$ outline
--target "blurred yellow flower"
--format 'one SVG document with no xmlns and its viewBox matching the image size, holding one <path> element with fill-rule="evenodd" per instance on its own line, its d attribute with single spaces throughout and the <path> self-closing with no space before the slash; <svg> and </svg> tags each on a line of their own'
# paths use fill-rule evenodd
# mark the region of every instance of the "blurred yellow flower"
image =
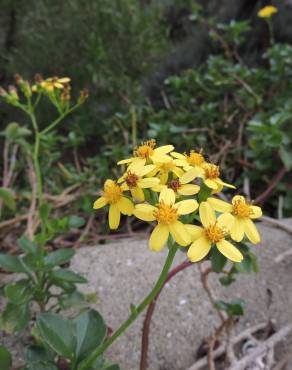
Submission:
<svg viewBox="0 0 292 370">
<path fill-rule="evenodd" d="M 102 196 L 95 201 L 93 207 L 94 209 L 98 209 L 103 207 L 108 204 L 109 206 L 109 227 L 112 229 L 117 229 L 119 225 L 120 221 L 120 214 L 128 215 L 128 216 L 132 215 L 134 208 L 133 203 L 127 198 L 123 194 L 123 189 L 117 184 L 112 180 L 106 180 L 102 194 Z"/>
<path fill-rule="evenodd" d="M 66 77 L 61 78 L 55 77 L 50 77 L 52 78 L 47 78 L 47 79 L 41 82 L 40 81 L 40 86 L 47 91 L 50 92 L 54 91 L 54 89 L 63 89 L 65 85 L 66 85 L 71 81 L 70 78 Z"/>
<path fill-rule="evenodd" d="M 230 233 L 233 226 L 234 220 L 233 216 L 229 213 L 221 214 L 217 219 L 214 211 L 207 201 L 200 204 L 199 211 L 200 219 L 203 227 L 192 225 L 187 225 L 186 228 L 194 241 L 189 248 L 187 253 L 188 257 L 192 262 L 196 262 L 202 260 L 209 252 L 213 244 L 215 244 L 218 250 L 227 258 L 235 262 L 242 262 L 243 257 L 240 251 L 224 238 Z"/>
<path fill-rule="evenodd" d="M 232 204 L 223 201 L 215 198 L 208 198 L 207 202 L 212 206 L 214 210 L 221 212 L 227 212 L 231 214 L 234 219 L 234 224 L 231 230 L 231 236 L 233 240 L 239 242 L 243 239 L 244 235 L 254 244 L 260 243 L 260 236 L 256 227 L 252 220 L 262 217 L 262 211 L 260 207 L 247 203 L 244 197 L 239 195 L 235 195 L 232 200 Z"/>
<path fill-rule="evenodd" d="M 145 166 L 132 166 L 131 170 L 127 170 L 122 177 L 118 179 L 117 183 L 122 183 L 121 188 L 126 191 L 126 189 L 130 191 L 133 198 L 143 202 L 145 198 L 143 190 L 145 188 L 151 188 L 160 183 L 159 179 L 154 177 L 147 177 L 143 178 L 143 176 L 147 175 L 155 169 L 155 165 L 147 165 Z"/>
<path fill-rule="evenodd" d="M 195 211 L 198 207 L 197 201 L 193 199 L 185 200 L 175 203 L 175 194 L 173 190 L 165 188 L 161 191 L 159 198 L 159 202 L 156 207 L 148 204 L 137 204 L 133 213 L 136 217 L 142 220 L 150 222 L 153 221 L 157 221 L 157 224 L 151 234 L 149 242 L 150 249 L 154 251 L 160 251 L 166 243 L 170 234 L 177 243 L 181 246 L 186 246 L 191 243 L 191 239 L 186 227 L 179 219 L 179 216 L 189 214 Z"/>
<path fill-rule="evenodd" d="M 270 6 L 266 6 L 259 10 L 258 15 L 258 17 L 263 18 L 269 18 L 274 14 L 278 12 L 278 9 L 276 7 L 269 5 Z"/>
<path fill-rule="evenodd" d="M 133 153 L 133 157 L 123 160 L 122 160 L 117 163 L 118 165 L 123 164 L 141 164 L 143 165 L 151 163 L 163 162 L 168 162 L 172 159 L 168 154 L 174 149 L 173 145 L 167 145 L 156 148 L 156 141 L 152 139 L 143 143 L 135 149 Z M 129 169 L 132 166 L 130 165 Z"/>
</svg>

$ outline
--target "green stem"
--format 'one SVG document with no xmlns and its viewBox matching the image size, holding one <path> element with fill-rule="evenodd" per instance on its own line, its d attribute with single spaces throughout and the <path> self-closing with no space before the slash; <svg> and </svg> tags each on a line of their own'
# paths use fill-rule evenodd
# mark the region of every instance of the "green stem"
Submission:
<svg viewBox="0 0 292 370">
<path fill-rule="evenodd" d="M 267 20 L 269 31 L 270 37 L 270 41 L 271 45 L 274 45 L 275 41 L 274 36 L 273 24 L 272 23 L 271 18 L 268 18 Z"/>
<path fill-rule="evenodd" d="M 139 314 L 143 312 L 148 305 L 153 301 L 161 289 L 167 277 L 169 271 L 173 262 L 177 249 L 176 245 L 171 245 L 169 249 L 168 255 L 160 275 L 154 287 L 151 291 L 146 297 L 138 306 L 133 309 L 131 314 L 126 321 L 124 321 L 120 327 L 99 347 L 94 351 L 88 359 L 84 362 L 80 368 L 80 370 L 85 370 L 89 369 L 97 358 L 108 349 L 117 338 L 124 333 L 129 326 L 135 321 Z"/>
<path fill-rule="evenodd" d="M 57 126 L 67 115 L 71 113 L 75 110 L 81 105 L 79 104 L 77 104 L 70 109 L 62 114 L 54 121 L 48 126 L 43 130 L 42 130 L 40 134 L 43 135 L 47 133 Z"/>
</svg>

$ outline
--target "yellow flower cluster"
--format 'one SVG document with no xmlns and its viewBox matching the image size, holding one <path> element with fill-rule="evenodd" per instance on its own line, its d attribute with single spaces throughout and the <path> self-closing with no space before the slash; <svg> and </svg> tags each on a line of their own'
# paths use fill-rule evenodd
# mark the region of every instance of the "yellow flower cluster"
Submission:
<svg viewBox="0 0 292 370">
<path fill-rule="evenodd" d="M 118 228 L 121 214 L 126 215 L 133 215 L 139 219 L 148 222 L 154 222 L 155 226 L 149 240 L 149 245 L 152 251 L 160 251 L 166 244 L 170 235 L 179 246 L 188 247 L 187 255 L 192 262 L 202 260 L 214 246 L 226 257 L 235 262 L 241 262 L 244 257 L 231 241 L 238 242 L 242 241 L 245 235 L 254 244 L 260 243 L 260 236 L 252 220 L 261 217 L 262 213 L 261 208 L 247 202 L 243 196 L 238 195 L 234 196 L 231 203 L 226 202 L 214 196 L 221 191 L 224 187 L 235 188 L 234 186 L 223 181 L 220 176 L 220 168 L 206 159 L 201 152 L 192 151 L 182 154 L 175 152 L 172 145 L 157 147 L 155 140 L 150 140 L 135 148 L 132 157 L 118 162 L 119 165 L 126 164 L 127 168 L 124 174 L 116 181 L 106 180 L 101 196 L 94 203 L 94 210 L 109 205 L 109 225 L 112 230 Z M 196 224 L 189 223 L 195 219 Z"/>
<path fill-rule="evenodd" d="M 278 9 L 275 7 L 271 5 L 268 5 L 259 10 L 258 15 L 258 17 L 263 18 L 269 18 L 274 14 L 278 12 Z"/>
</svg>

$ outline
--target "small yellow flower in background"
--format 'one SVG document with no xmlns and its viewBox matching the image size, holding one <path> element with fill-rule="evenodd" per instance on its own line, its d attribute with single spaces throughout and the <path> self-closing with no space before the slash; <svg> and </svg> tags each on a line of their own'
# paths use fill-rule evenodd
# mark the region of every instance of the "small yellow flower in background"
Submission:
<svg viewBox="0 0 292 370">
<path fill-rule="evenodd" d="M 112 180 L 106 180 L 102 194 L 102 196 L 95 201 L 93 207 L 94 209 L 98 209 L 104 207 L 105 205 L 109 205 L 109 227 L 112 229 L 117 229 L 119 225 L 120 221 L 120 214 L 128 215 L 128 216 L 132 215 L 134 208 L 133 203 L 127 198 L 123 194 L 123 189 L 117 184 Z"/>
<path fill-rule="evenodd" d="M 232 185 L 224 182 L 220 179 L 220 167 L 214 164 L 205 162 L 202 166 L 201 168 L 197 167 L 196 168 L 192 168 L 185 173 L 181 178 L 181 180 L 186 182 L 190 182 L 196 178 L 201 177 L 206 186 L 213 190 L 211 191 L 214 193 L 220 192 L 224 186 L 231 188 L 235 188 L 236 187 Z"/>
<path fill-rule="evenodd" d="M 152 139 L 143 143 L 135 149 L 133 153 L 133 157 L 123 160 L 122 160 L 117 163 L 118 165 L 125 164 L 130 164 L 129 169 L 131 168 L 131 164 L 139 164 L 143 165 L 151 163 L 165 162 L 169 162 L 172 158 L 168 154 L 174 149 L 173 145 L 167 145 L 156 148 L 156 141 Z"/>
<path fill-rule="evenodd" d="M 269 18 L 274 14 L 278 12 L 278 9 L 275 7 L 270 5 L 268 6 L 263 7 L 265 8 L 260 9 L 258 13 L 258 17 L 263 18 Z"/>
<path fill-rule="evenodd" d="M 70 78 L 66 77 L 61 78 L 55 77 L 50 77 L 52 78 L 48 78 L 40 83 L 40 86 L 47 91 L 50 92 L 54 91 L 56 89 L 64 89 L 64 86 L 68 84 L 71 80 Z"/>
<path fill-rule="evenodd" d="M 190 261 L 195 262 L 202 260 L 209 252 L 213 244 L 215 244 L 218 250 L 227 258 L 235 262 L 242 262 L 243 256 L 239 250 L 224 238 L 230 233 L 233 226 L 234 218 L 230 213 L 222 214 L 217 219 L 214 211 L 210 205 L 206 202 L 202 202 L 200 205 L 199 210 L 200 219 L 203 227 L 192 225 L 188 225 L 186 226 L 189 233 L 194 241 L 189 248 L 187 254 Z"/>
<path fill-rule="evenodd" d="M 201 167 L 205 163 L 205 159 L 201 152 L 197 152 L 193 150 L 192 150 L 188 153 L 190 154 L 185 153 L 183 154 L 175 152 L 172 152 L 171 155 L 175 158 L 176 158 L 174 161 L 177 166 L 180 166 L 187 170 L 193 167 L 195 168 L 197 167 Z"/>
<path fill-rule="evenodd" d="M 170 159 L 170 161 L 162 163 L 155 163 L 155 167 L 154 170 L 149 173 L 149 176 L 157 176 L 160 180 L 161 184 L 165 185 L 168 181 L 169 177 L 169 174 L 173 174 L 176 176 L 174 177 L 179 177 L 183 175 L 184 171 L 180 168 L 175 165 L 174 160 Z"/>
<path fill-rule="evenodd" d="M 233 240 L 239 242 L 243 239 L 244 235 L 254 244 L 260 243 L 260 236 L 255 225 L 252 220 L 262 217 L 262 211 L 260 207 L 247 203 L 244 197 L 239 195 L 235 195 L 232 200 L 232 204 L 223 201 L 215 198 L 208 198 L 207 202 L 212 206 L 214 210 L 221 212 L 227 212 L 231 214 L 234 219 L 234 224 L 231 230 L 231 236 Z"/>
<path fill-rule="evenodd" d="M 156 207 L 148 204 L 137 204 L 133 213 L 136 217 L 142 220 L 150 222 L 153 221 L 157 221 L 157 224 L 151 234 L 149 242 L 150 249 L 154 251 L 160 251 L 166 243 L 170 234 L 177 243 L 181 246 L 186 246 L 191 243 L 191 239 L 185 225 L 179 220 L 179 216 L 189 214 L 195 211 L 198 207 L 197 201 L 192 199 L 182 201 L 175 203 L 175 194 L 173 190 L 165 188 L 161 191 L 159 198 L 159 202 Z"/>
<path fill-rule="evenodd" d="M 159 184 L 159 179 L 152 177 L 147 177 L 143 178 L 143 176 L 147 175 L 155 169 L 155 165 L 151 165 L 141 166 L 132 166 L 131 170 L 127 170 L 125 174 L 118 180 L 118 183 L 122 183 L 121 188 L 126 191 L 126 189 L 130 191 L 133 198 L 143 202 L 145 198 L 143 190 L 145 188 L 151 188 Z"/>
</svg>

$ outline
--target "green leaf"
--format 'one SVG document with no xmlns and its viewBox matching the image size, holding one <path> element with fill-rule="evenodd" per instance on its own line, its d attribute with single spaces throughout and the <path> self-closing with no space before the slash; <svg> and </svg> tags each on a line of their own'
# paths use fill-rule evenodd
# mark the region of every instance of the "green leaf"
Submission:
<svg viewBox="0 0 292 370">
<path fill-rule="evenodd" d="M 39 209 L 39 213 L 41 220 L 43 224 L 46 224 L 48 220 L 50 212 L 50 206 L 46 203 L 44 203 L 44 205 L 43 203 Z"/>
<path fill-rule="evenodd" d="M 74 215 L 69 217 L 69 227 L 72 228 L 80 228 L 85 225 L 86 222 L 84 218 Z"/>
<path fill-rule="evenodd" d="M 229 316 L 240 316 L 244 314 L 244 301 L 240 299 L 235 299 L 237 300 L 234 300 L 230 303 L 225 302 L 221 300 L 215 302 L 215 308 L 225 311 Z"/>
<path fill-rule="evenodd" d="M 29 304 L 26 304 L 16 305 L 12 303 L 8 303 L 5 308 L 2 314 L 1 319 L 1 323 L 0 328 L 9 333 L 18 332 L 22 331 L 29 322 L 31 318 L 31 314 L 29 306 Z"/>
<path fill-rule="evenodd" d="M 58 354 L 65 357 L 65 358 L 72 359 L 73 357 L 75 345 L 75 339 L 73 333 L 73 328 L 70 320 L 59 315 L 52 313 L 44 313 L 39 315 L 37 319 L 37 326 L 41 336 L 45 343 Z"/>
<path fill-rule="evenodd" d="M 107 328 L 103 319 L 101 315 L 96 311 L 91 309 L 87 311 L 76 317 L 73 321 L 75 325 L 75 335 L 77 340 L 75 352 L 75 355 L 78 361 L 79 362 L 86 358 L 90 353 L 102 343 L 105 337 L 107 332 Z"/>
<path fill-rule="evenodd" d="M 23 370 L 59 370 L 59 369 L 54 363 L 50 362 L 51 363 L 39 362 L 35 362 L 28 364 L 26 368 Z"/>
<path fill-rule="evenodd" d="M 10 353 L 4 346 L 0 346 L 0 358 L 1 370 L 10 370 L 12 365 L 12 357 Z"/>
<path fill-rule="evenodd" d="M 3 201 L 4 203 L 10 210 L 15 211 L 16 207 L 16 202 L 15 204 L 14 196 L 11 190 L 7 188 L 0 187 L 0 197 Z"/>
<path fill-rule="evenodd" d="M 78 306 L 86 301 L 86 296 L 80 292 L 76 291 L 73 292 L 65 295 L 64 295 L 58 299 L 58 301 L 60 305 L 63 309 L 67 309 L 71 307 Z"/>
<path fill-rule="evenodd" d="M 282 146 L 280 146 L 279 154 L 282 161 L 287 171 L 290 171 L 292 168 L 292 152 L 287 150 Z"/>
<path fill-rule="evenodd" d="M 27 363 L 40 362 L 53 362 L 55 357 L 54 352 L 49 350 L 45 348 L 40 346 L 32 345 L 27 348 L 26 357 L 26 359 Z"/>
<path fill-rule="evenodd" d="M 16 256 L 12 256 L 3 254 L 0 254 L 0 267 L 8 271 L 13 272 L 23 273 L 27 273 L 27 270 L 21 261 L 20 257 Z"/>
<path fill-rule="evenodd" d="M 220 273 L 223 269 L 227 261 L 227 258 L 219 252 L 217 248 L 212 248 L 211 253 L 211 258 L 212 268 L 214 272 Z"/>
<path fill-rule="evenodd" d="M 44 263 L 46 267 L 50 267 L 50 268 L 55 266 L 62 265 L 70 261 L 70 260 L 73 256 L 75 254 L 75 250 L 73 249 L 68 249 L 70 248 L 66 249 L 59 249 L 56 251 L 49 253 L 46 257 L 45 255 Z"/>
<path fill-rule="evenodd" d="M 110 365 L 110 366 L 103 369 L 104 370 L 120 370 L 120 369 L 119 365 L 115 364 L 114 365 Z"/>
<path fill-rule="evenodd" d="M 17 240 L 17 243 L 19 247 L 27 253 L 30 254 L 35 254 L 37 249 L 37 245 L 27 238 L 26 236 L 23 236 Z"/>
<path fill-rule="evenodd" d="M 235 279 L 233 274 L 228 274 L 228 275 L 220 277 L 219 279 L 220 283 L 224 286 L 228 286 L 232 284 L 236 279 Z"/>
<path fill-rule="evenodd" d="M 59 269 L 54 271 L 53 270 L 50 274 L 50 277 L 52 280 L 56 280 L 63 281 L 71 283 L 86 283 L 87 281 L 85 278 L 78 274 L 73 272 L 73 271 L 63 269 Z"/>
<path fill-rule="evenodd" d="M 6 298 L 13 303 L 17 304 L 21 304 L 27 302 L 31 299 L 32 295 L 32 288 L 29 280 L 21 280 L 19 281 L 14 283 L 10 283 L 5 286 L 4 290 Z"/>
</svg>

